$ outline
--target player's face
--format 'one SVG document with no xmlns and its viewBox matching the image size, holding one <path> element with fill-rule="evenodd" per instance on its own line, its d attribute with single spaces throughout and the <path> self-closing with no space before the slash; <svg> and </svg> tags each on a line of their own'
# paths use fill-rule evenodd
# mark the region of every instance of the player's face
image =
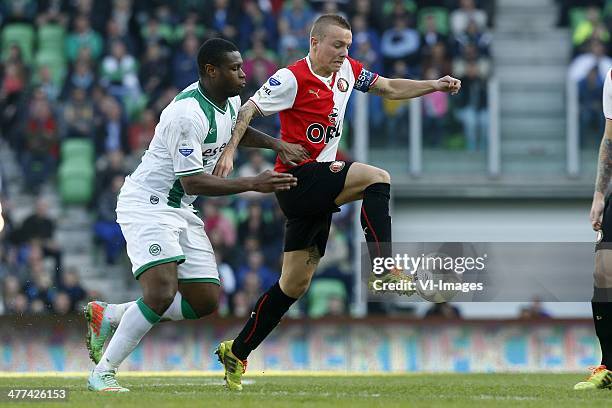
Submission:
<svg viewBox="0 0 612 408">
<path fill-rule="evenodd" d="M 352 41 L 352 35 L 351 31 L 335 25 L 327 27 L 326 32 L 321 40 L 313 39 L 313 48 L 312 46 L 313 55 L 311 55 L 316 61 L 318 65 L 332 72 L 338 72 L 348 55 L 348 51 Z"/>
<path fill-rule="evenodd" d="M 242 68 L 243 62 L 241 55 L 238 51 L 233 51 L 235 52 L 226 53 L 223 63 L 218 67 L 219 74 L 216 78 L 216 81 L 219 85 L 220 89 L 225 89 L 227 92 L 227 97 L 235 96 L 239 94 L 246 84 L 246 76 Z"/>
</svg>

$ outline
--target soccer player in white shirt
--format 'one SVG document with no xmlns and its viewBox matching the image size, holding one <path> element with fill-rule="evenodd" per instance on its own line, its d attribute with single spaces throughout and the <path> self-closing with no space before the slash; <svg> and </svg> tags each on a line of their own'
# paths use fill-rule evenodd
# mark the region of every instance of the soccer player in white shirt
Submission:
<svg viewBox="0 0 612 408">
<path fill-rule="evenodd" d="M 251 191 L 266 193 L 291 189 L 298 181 L 290 174 L 267 171 L 253 177 L 225 179 L 211 174 L 231 135 L 240 105 L 239 91 L 246 85 L 241 56 L 233 43 L 220 39 L 212 39 L 203 44 L 198 53 L 199 80 L 178 94 L 162 113 L 153 138 L 137 169 L 127 178 L 118 198 L 117 220 L 125 237 L 134 275 L 143 288 L 143 297 L 135 301 L 122 304 L 89 303 L 86 309 L 88 324 L 87 346 L 96 365 L 88 380 L 88 389 L 95 391 L 129 391 L 117 383 L 115 375 L 120 364 L 135 348 L 144 335 L 160 320 L 196 319 L 212 313 L 217 307 L 220 284 L 214 254 L 202 222 L 191 205 L 198 195 L 219 196 Z M 243 146 L 273 148 L 288 162 L 304 160 L 308 155 L 301 146 L 279 141 L 249 127 Z M 116 326 L 116 331 L 102 355 L 105 340 L 113 333 Z"/>
</svg>

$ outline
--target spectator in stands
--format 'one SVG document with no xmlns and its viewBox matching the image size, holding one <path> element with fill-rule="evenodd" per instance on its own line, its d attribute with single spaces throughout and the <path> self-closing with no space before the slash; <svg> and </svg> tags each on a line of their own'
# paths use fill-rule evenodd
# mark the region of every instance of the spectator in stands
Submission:
<svg viewBox="0 0 612 408">
<path fill-rule="evenodd" d="M 460 310 L 458 307 L 446 302 L 436 303 L 432 304 L 425 313 L 424 318 L 440 318 L 452 320 L 455 319 L 460 319 L 462 318 Z"/>
<path fill-rule="evenodd" d="M 58 292 L 54 297 L 52 303 L 52 310 L 55 315 L 65 315 L 75 310 L 71 309 L 71 303 L 69 295 L 64 292 Z"/>
<path fill-rule="evenodd" d="M 15 310 L 19 306 L 15 304 L 21 300 L 18 300 L 19 295 L 24 296 L 21 290 L 21 286 L 19 281 L 16 276 L 11 275 L 7 275 L 3 280 L 2 293 L 3 305 L 4 309 L 8 314 L 15 313 Z M 27 307 L 27 297 L 26 299 L 26 309 Z"/>
<path fill-rule="evenodd" d="M 396 146 L 399 144 L 407 144 L 407 134 L 406 129 L 409 129 L 409 122 L 410 112 L 409 107 L 411 103 L 407 100 L 393 100 L 384 98 L 382 103 L 385 116 L 385 132 L 387 136 L 387 146 Z M 393 71 L 389 78 L 405 78 L 409 76 L 408 71 L 408 67 L 405 62 L 400 60 L 395 62 L 393 66 Z"/>
<path fill-rule="evenodd" d="M 60 94 L 60 88 L 57 83 L 52 76 L 51 70 L 48 66 L 44 65 L 39 68 L 38 72 L 38 76 L 34 84 L 36 86 L 42 90 L 46 97 L 49 101 L 53 102 L 57 100 Z"/>
<path fill-rule="evenodd" d="M 286 6 L 282 12 L 278 24 L 280 45 L 279 46 L 281 54 L 286 55 L 289 48 L 302 51 L 308 50 L 309 46 L 309 31 L 315 15 L 308 3 L 303 0 L 293 0 L 291 4 Z"/>
<path fill-rule="evenodd" d="M 519 318 L 525 319 L 552 318 L 549 312 L 545 310 L 539 297 L 535 297 L 530 304 L 521 308 L 519 314 Z"/>
<path fill-rule="evenodd" d="M 107 264 L 115 264 L 118 260 L 125 246 L 125 240 L 119 226 L 116 221 L 116 213 L 117 197 L 124 182 L 124 177 L 120 175 L 116 175 L 112 180 L 111 184 L 102 193 L 97 199 L 98 204 L 97 209 L 97 221 L 94 226 L 94 233 L 96 238 L 103 244 L 105 251 Z"/>
<path fill-rule="evenodd" d="M 198 49 L 200 45 L 198 39 L 193 35 L 187 35 L 183 41 L 181 50 L 176 53 L 172 65 L 172 85 L 181 90 L 185 88 L 192 83 L 198 76 L 198 70 L 196 58 Z"/>
<path fill-rule="evenodd" d="M 261 42 L 264 49 L 266 44 L 270 49 L 276 49 L 277 43 L 276 21 L 270 13 L 263 13 L 257 1 L 253 0 L 246 0 L 243 4 L 243 12 L 240 18 L 238 26 L 239 38 L 239 48 L 245 50 L 250 49 L 251 47 L 255 48 L 255 44 L 252 43 L 252 39 L 256 37 Z M 247 78 L 249 77 L 247 72 Z"/>
<path fill-rule="evenodd" d="M 62 275 L 62 280 L 60 286 L 62 293 L 67 295 L 69 302 L 68 309 L 71 311 L 78 311 L 81 302 L 85 301 L 88 297 L 88 293 L 81 285 L 78 272 L 75 267 L 68 267 Z"/>
<path fill-rule="evenodd" d="M 26 144 L 26 150 L 23 155 L 22 162 L 26 184 L 26 189 L 34 194 L 38 193 L 39 190 L 53 172 L 58 158 L 58 144 L 59 138 L 58 125 L 49 103 L 40 89 L 36 91 L 41 94 L 35 97 L 31 103 L 24 129 Z"/>
<path fill-rule="evenodd" d="M 1 110 L 0 117 L 1 133 L 10 143 L 15 148 L 19 148 L 19 140 L 20 136 L 18 131 L 16 131 L 17 125 L 19 104 L 24 94 L 27 84 L 26 72 L 22 64 L 12 62 L 8 62 L 5 67 L 0 90 L 0 106 Z"/>
<path fill-rule="evenodd" d="M 125 177 L 129 173 L 129 169 L 127 166 L 125 156 L 121 151 L 116 150 L 108 153 L 97 162 L 96 183 L 96 187 L 94 195 L 94 200 L 97 201 L 97 199 L 103 191 L 109 188 L 116 177 Z"/>
<path fill-rule="evenodd" d="M 425 24 L 424 31 L 421 35 L 420 53 L 422 57 L 426 57 L 431 55 L 432 49 L 435 45 L 439 43 L 448 44 L 448 37 L 440 32 L 434 14 L 427 14 L 425 17 Z"/>
<path fill-rule="evenodd" d="M 424 145 L 434 147 L 438 147 L 442 141 L 445 125 L 445 119 L 448 112 L 448 94 L 440 92 L 434 92 L 422 97 L 423 101 L 423 117 Z M 440 77 L 439 71 L 436 68 L 432 67 L 425 72 L 425 79 L 434 80 Z"/>
<path fill-rule="evenodd" d="M 79 138 L 93 140 L 95 136 L 94 105 L 88 97 L 84 88 L 74 87 L 71 92 L 70 97 L 65 103 L 63 111 L 63 138 Z"/>
<path fill-rule="evenodd" d="M 388 67 L 398 60 L 402 60 L 410 64 L 415 64 L 418 60 L 418 54 L 420 46 L 420 34 L 409 24 L 407 16 L 401 16 L 395 18 L 393 27 L 388 29 L 382 34 L 381 47 L 381 51 L 382 55 L 385 59 L 385 66 Z"/>
<path fill-rule="evenodd" d="M 489 56 L 489 48 L 491 40 L 491 35 L 487 32 L 480 31 L 477 24 L 473 21 L 470 21 L 465 31 L 455 37 L 455 55 L 465 55 L 467 47 L 476 47 L 479 55 L 485 56 Z"/>
<path fill-rule="evenodd" d="M 206 26 L 213 30 L 210 36 L 220 36 L 231 41 L 235 41 L 238 33 L 237 30 L 237 19 L 232 7 L 231 8 L 229 0 L 214 0 L 213 10 L 207 13 L 208 20 L 206 22 Z"/>
<path fill-rule="evenodd" d="M 127 53 L 126 45 L 121 41 L 114 41 L 110 47 L 111 51 L 109 55 L 105 56 L 102 62 L 100 83 L 104 86 L 108 88 L 109 94 L 125 102 L 126 98 L 138 98 L 141 92 L 140 84 L 137 73 L 137 62 L 135 58 Z"/>
<path fill-rule="evenodd" d="M 162 23 L 154 16 L 150 16 L 141 30 L 141 38 L 145 40 L 149 43 L 155 43 L 160 45 L 162 55 L 168 55 L 170 52 L 170 46 L 174 39 L 173 34 L 172 26 L 168 24 Z"/>
<path fill-rule="evenodd" d="M 152 41 L 147 43 L 145 54 L 139 72 L 139 80 L 143 87 L 144 93 L 152 100 L 157 99 L 162 91 L 168 86 L 170 75 L 170 71 L 167 58 L 158 42 Z"/>
<path fill-rule="evenodd" d="M 47 1 L 38 1 L 38 10 L 36 18 L 36 25 L 40 27 L 46 25 L 57 24 L 65 28 L 68 22 L 68 17 L 63 6 L 62 1 L 49 0 Z"/>
<path fill-rule="evenodd" d="M 251 149 L 248 154 L 249 160 L 238 168 L 238 177 L 253 177 L 267 170 L 273 169 L 272 164 L 265 159 L 260 149 Z M 266 197 L 266 195 L 258 192 L 247 192 L 239 194 L 238 196 L 246 200 L 260 200 Z"/>
<path fill-rule="evenodd" d="M 121 23 L 115 19 L 110 19 L 106 25 L 106 34 L 104 40 L 106 44 L 104 54 L 108 55 L 113 53 L 112 47 L 114 43 L 119 42 L 123 43 L 125 46 L 127 54 L 135 55 L 137 50 L 134 42 L 127 31 L 121 26 L 126 23 Z"/>
<path fill-rule="evenodd" d="M 96 79 L 95 73 L 93 71 L 90 64 L 85 60 L 81 59 L 77 59 L 72 70 L 67 77 L 64 88 L 63 95 L 68 96 L 74 88 L 78 88 L 83 89 L 87 94 L 91 91 L 95 83 Z"/>
<path fill-rule="evenodd" d="M 603 23 L 601 19 L 600 9 L 594 5 L 587 8 L 586 14 L 586 18 L 578 23 L 578 24 L 575 28 L 572 36 L 575 52 L 580 52 L 584 45 L 595 39 L 605 44 L 610 40 L 610 36 L 609 32 Z"/>
<path fill-rule="evenodd" d="M 487 23 L 487 15 L 485 11 L 476 8 L 475 0 L 460 0 L 460 7 L 452 12 L 450 15 L 450 27 L 452 32 L 455 37 L 459 36 L 466 31 L 471 20 L 477 25 L 478 31 L 482 32 L 486 29 Z"/>
<path fill-rule="evenodd" d="M 207 31 L 204 26 L 199 20 L 199 16 L 197 12 L 192 10 L 185 13 L 185 17 L 181 23 L 175 28 L 173 41 L 178 42 L 182 42 L 187 35 L 192 35 L 198 38 L 203 39 L 207 36 Z"/>
<path fill-rule="evenodd" d="M 122 110 L 121 106 L 111 95 L 104 98 L 101 106 L 103 115 L 103 125 L 99 131 L 96 141 L 96 151 L 100 154 L 110 152 L 117 150 L 121 150 L 125 153 L 129 152 L 127 125 Z"/>
<path fill-rule="evenodd" d="M 480 54 L 476 44 L 468 44 L 463 50 L 463 54 L 454 59 L 453 64 L 453 71 L 454 75 L 460 78 L 466 76 L 467 66 L 474 63 L 478 68 L 479 76 L 485 79 L 490 76 L 491 63 L 489 58 Z"/>
<path fill-rule="evenodd" d="M 246 291 L 248 285 L 247 281 L 254 275 L 258 277 L 261 282 L 261 288 L 268 288 L 275 284 L 278 279 L 279 275 L 273 271 L 264 264 L 264 259 L 263 254 L 259 251 L 254 251 L 247 254 L 246 263 L 239 267 L 236 273 L 236 277 L 238 282 L 238 287 Z M 256 296 L 255 301 L 257 300 L 258 296 Z"/>
<path fill-rule="evenodd" d="M 140 115 L 139 121 L 131 125 L 129 129 L 129 147 L 136 156 L 140 157 L 142 154 L 148 147 L 154 135 L 156 125 L 158 121 L 154 113 L 151 109 L 145 109 Z"/>
<path fill-rule="evenodd" d="M 102 55 L 103 49 L 103 38 L 95 31 L 91 27 L 90 21 L 88 17 L 84 15 L 78 15 L 74 21 L 74 30 L 68 36 L 66 40 L 66 55 L 70 61 L 75 61 L 80 52 L 81 48 L 88 48 L 90 51 L 93 58 L 97 60 Z"/>
<path fill-rule="evenodd" d="M 604 130 L 605 122 L 605 118 L 602 114 L 602 96 L 604 80 L 599 75 L 596 67 L 593 67 L 589 72 L 586 78 L 580 81 L 578 85 L 581 145 L 584 147 L 589 147 L 593 148 L 599 145 L 600 137 Z"/>
<path fill-rule="evenodd" d="M 454 101 L 457 108 L 455 113 L 463 125 L 463 130 L 466 140 L 466 146 L 468 151 L 486 150 L 488 135 L 488 113 L 487 80 L 482 75 L 479 67 L 476 62 L 472 61 L 467 63 L 465 70 L 465 75 L 461 77 L 462 83 L 462 90 Z"/>
<path fill-rule="evenodd" d="M 247 78 L 251 78 L 255 69 L 255 65 L 259 64 L 264 66 L 266 79 L 274 74 L 278 70 L 278 66 L 276 62 L 276 56 L 272 51 L 265 48 L 265 45 L 262 39 L 254 39 L 252 49 L 245 54 L 243 69 Z"/>
<path fill-rule="evenodd" d="M 4 23 L 8 24 L 11 23 L 33 23 L 35 20 L 37 12 L 37 1 L 33 0 L 23 0 L 19 1 L 3 1 L 3 14 L 5 19 Z"/>
<path fill-rule="evenodd" d="M 590 52 L 579 55 L 572 61 L 568 69 L 570 79 L 571 79 L 577 82 L 585 78 L 592 69 L 596 66 L 600 78 L 605 78 L 605 76 L 612 65 L 612 58 L 607 56 L 604 44 L 596 39 L 590 42 Z"/>
<path fill-rule="evenodd" d="M 207 198 L 202 205 L 202 210 L 203 218 L 205 221 L 205 232 L 210 235 L 214 232 L 219 232 L 221 240 L 224 247 L 231 247 L 235 245 L 237 239 L 236 234 L 236 229 L 232 223 L 220 210 L 221 202 L 222 198 Z"/>
<path fill-rule="evenodd" d="M 54 296 L 57 292 L 50 275 L 42 262 L 32 263 L 30 272 L 31 274 L 30 279 L 24 284 L 24 291 L 30 302 L 37 300 L 42 302 L 46 311 L 51 310 Z"/>
<path fill-rule="evenodd" d="M 441 75 L 448 75 L 452 74 L 452 64 L 447 51 L 447 44 L 439 42 L 432 46 L 431 51 L 429 55 L 425 55 L 425 57 L 422 61 L 422 68 L 424 73 L 431 69 L 433 69 Z"/>
<path fill-rule="evenodd" d="M 264 220 L 262 207 L 259 201 L 251 201 L 248 205 L 248 212 L 245 219 L 239 224 L 238 231 L 238 235 L 241 245 L 247 237 L 254 237 L 261 242 L 265 242 L 265 232 L 266 228 Z"/>
</svg>

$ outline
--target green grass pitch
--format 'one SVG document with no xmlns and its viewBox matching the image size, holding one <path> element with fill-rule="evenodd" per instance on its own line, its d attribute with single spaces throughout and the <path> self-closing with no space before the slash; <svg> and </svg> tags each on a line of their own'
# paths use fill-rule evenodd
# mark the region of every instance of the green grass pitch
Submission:
<svg viewBox="0 0 612 408">
<path fill-rule="evenodd" d="M 45 403 L 33 402 L 10 403 L 5 399 L 0 400 L 0 406 L 31 407 L 49 406 L 66 407 L 171 407 L 253 407 L 262 408 L 303 406 L 308 407 L 465 407 L 475 408 L 488 407 L 603 407 L 612 405 L 612 391 L 577 392 L 572 390 L 573 384 L 585 376 L 572 374 L 473 374 L 323 375 L 299 375 L 278 373 L 246 376 L 244 390 L 239 393 L 228 392 L 222 385 L 222 380 L 219 375 L 179 376 L 172 374 L 142 376 L 118 375 L 119 383 L 131 389 L 131 393 L 115 394 L 103 394 L 86 391 L 86 376 L 11 377 L 9 373 L 3 373 L 0 377 L 0 388 L 4 393 L 9 388 L 48 388 L 63 387 L 69 390 L 68 402 Z"/>
</svg>

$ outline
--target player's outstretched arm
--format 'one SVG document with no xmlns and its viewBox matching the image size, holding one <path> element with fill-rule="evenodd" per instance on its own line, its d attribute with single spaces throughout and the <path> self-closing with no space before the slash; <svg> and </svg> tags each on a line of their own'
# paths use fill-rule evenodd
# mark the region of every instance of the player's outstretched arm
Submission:
<svg viewBox="0 0 612 408">
<path fill-rule="evenodd" d="M 605 131 L 600 146 L 599 152 L 598 167 L 595 189 L 590 215 L 591 224 L 594 230 L 600 230 L 605 201 L 605 197 L 612 175 L 612 120 L 606 118 Z"/>
<path fill-rule="evenodd" d="M 292 166 L 295 166 L 309 158 L 309 152 L 302 146 L 298 144 L 288 143 L 270 136 L 249 126 L 239 145 L 243 147 L 250 147 L 270 149 L 277 152 L 281 161 L 285 164 Z"/>
<path fill-rule="evenodd" d="M 227 177 L 233 169 L 233 160 L 236 149 L 243 137 L 248 127 L 250 122 L 257 112 L 256 106 L 251 102 L 247 101 L 240 109 L 238 115 L 236 124 L 229 142 L 228 143 L 220 157 L 213 172 L 213 175 L 221 177 Z"/>
<path fill-rule="evenodd" d="M 195 195 L 218 196 L 236 194 L 248 191 L 255 191 L 265 193 L 288 190 L 297 185 L 297 178 L 290 174 L 286 173 L 279 173 L 269 170 L 254 177 L 245 177 L 233 179 L 227 179 L 204 173 L 181 177 L 181 183 L 186 194 L 191 195 Z"/>
<path fill-rule="evenodd" d="M 446 76 L 437 80 L 421 80 L 399 79 L 391 79 L 380 76 L 376 82 L 370 87 L 369 92 L 386 98 L 398 100 L 409 99 L 425 95 L 437 91 L 448 92 L 454 95 L 458 93 L 461 87 L 461 81 L 450 76 Z"/>
</svg>

